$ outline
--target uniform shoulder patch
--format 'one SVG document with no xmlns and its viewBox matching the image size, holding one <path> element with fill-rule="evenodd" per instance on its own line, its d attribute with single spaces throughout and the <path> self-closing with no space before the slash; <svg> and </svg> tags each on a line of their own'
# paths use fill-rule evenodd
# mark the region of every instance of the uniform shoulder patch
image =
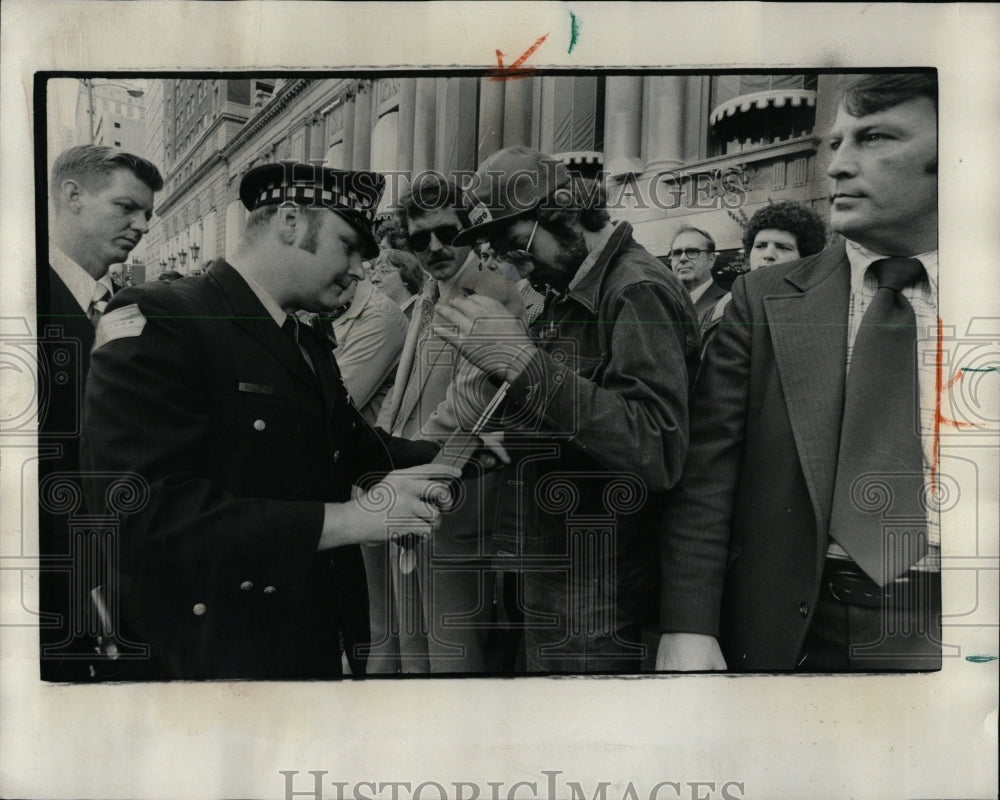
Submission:
<svg viewBox="0 0 1000 800">
<path fill-rule="evenodd" d="M 133 303 L 113 310 L 102 315 L 96 331 L 93 349 L 96 350 L 109 342 L 120 338 L 140 336 L 146 324 L 147 320 L 137 305 Z"/>
</svg>

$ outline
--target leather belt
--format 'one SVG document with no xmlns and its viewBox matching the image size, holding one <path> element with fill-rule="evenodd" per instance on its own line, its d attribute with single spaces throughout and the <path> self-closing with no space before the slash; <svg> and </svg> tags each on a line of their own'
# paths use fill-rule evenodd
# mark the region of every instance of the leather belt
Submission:
<svg viewBox="0 0 1000 800">
<path fill-rule="evenodd" d="M 910 570 L 881 588 L 853 562 L 827 558 L 822 579 L 823 592 L 839 602 L 849 605 L 872 608 L 895 607 L 926 607 L 930 604 L 940 608 L 940 573 Z"/>
</svg>

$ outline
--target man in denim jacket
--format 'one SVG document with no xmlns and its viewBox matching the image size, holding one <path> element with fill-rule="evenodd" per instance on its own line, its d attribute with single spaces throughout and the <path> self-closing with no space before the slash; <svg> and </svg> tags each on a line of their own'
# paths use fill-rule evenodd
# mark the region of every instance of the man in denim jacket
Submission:
<svg viewBox="0 0 1000 800">
<path fill-rule="evenodd" d="M 453 328 L 440 334 L 498 386 L 509 383 L 503 414 L 506 445 L 512 459 L 505 484 L 511 496 L 501 507 L 514 509 L 513 522 L 493 534 L 500 549 L 512 553 L 511 564 L 521 573 L 527 671 L 532 672 L 638 672 L 643 661 L 642 625 L 655 612 L 660 500 L 680 475 L 688 440 L 688 393 L 699 350 L 696 316 L 682 284 L 633 239 L 628 223 L 612 224 L 597 187 L 572 176 L 563 164 L 527 147 L 500 150 L 483 164 L 468 192 L 470 225 L 455 239 L 458 244 L 489 240 L 498 258 L 505 259 L 548 296 L 545 309 L 529 330 L 498 303 L 479 295 L 453 299 L 438 312 Z"/>
</svg>

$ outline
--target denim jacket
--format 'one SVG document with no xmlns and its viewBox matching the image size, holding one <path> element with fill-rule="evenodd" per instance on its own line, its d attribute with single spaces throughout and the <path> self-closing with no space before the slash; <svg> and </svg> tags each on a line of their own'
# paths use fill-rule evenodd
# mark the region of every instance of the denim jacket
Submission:
<svg viewBox="0 0 1000 800">
<path fill-rule="evenodd" d="M 677 277 L 632 238 L 630 225 L 619 221 L 586 274 L 578 273 L 570 291 L 551 302 L 530 328 L 539 350 L 510 388 L 505 413 L 506 440 L 513 462 L 507 469 L 507 493 L 495 535 L 498 548 L 524 556 L 566 554 L 571 533 L 589 528 L 608 531 L 616 546 L 601 545 L 595 558 L 615 557 L 620 583 L 631 596 L 638 590 L 638 575 L 656 571 L 661 497 L 679 479 L 688 446 L 688 393 L 697 366 L 700 346 L 697 319 L 691 301 Z M 656 593 L 644 598 L 655 609 Z"/>
</svg>

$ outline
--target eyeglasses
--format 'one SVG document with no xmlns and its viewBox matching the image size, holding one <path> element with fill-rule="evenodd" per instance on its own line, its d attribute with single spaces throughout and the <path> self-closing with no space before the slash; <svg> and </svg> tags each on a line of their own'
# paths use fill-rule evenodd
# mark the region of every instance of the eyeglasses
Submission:
<svg viewBox="0 0 1000 800">
<path fill-rule="evenodd" d="M 458 227 L 454 225 L 443 225 L 436 228 L 416 232 L 408 236 L 410 246 L 414 252 L 423 253 L 430 247 L 431 237 L 432 233 L 442 246 L 450 246 L 460 231 Z"/>
<path fill-rule="evenodd" d="M 670 251 L 668 255 L 673 260 L 679 260 L 682 256 L 686 256 L 690 260 L 697 258 L 700 253 L 705 253 L 712 252 L 706 249 L 692 248 L 678 248 Z"/>
<path fill-rule="evenodd" d="M 504 251 L 494 245 L 494 252 L 496 260 L 502 261 L 516 266 L 517 263 L 529 262 L 533 260 L 530 251 L 534 236 L 538 226 L 538 220 L 536 220 L 533 226 L 527 243 L 523 249 L 516 249 Z"/>
<path fill-rule="evenodd" d="M 391 273 L 397 271 L 397 267 L 390 263 L 387 262 L 374 265 L 371 270 L 371 275 L 386 275 Z"/>
</svg>

